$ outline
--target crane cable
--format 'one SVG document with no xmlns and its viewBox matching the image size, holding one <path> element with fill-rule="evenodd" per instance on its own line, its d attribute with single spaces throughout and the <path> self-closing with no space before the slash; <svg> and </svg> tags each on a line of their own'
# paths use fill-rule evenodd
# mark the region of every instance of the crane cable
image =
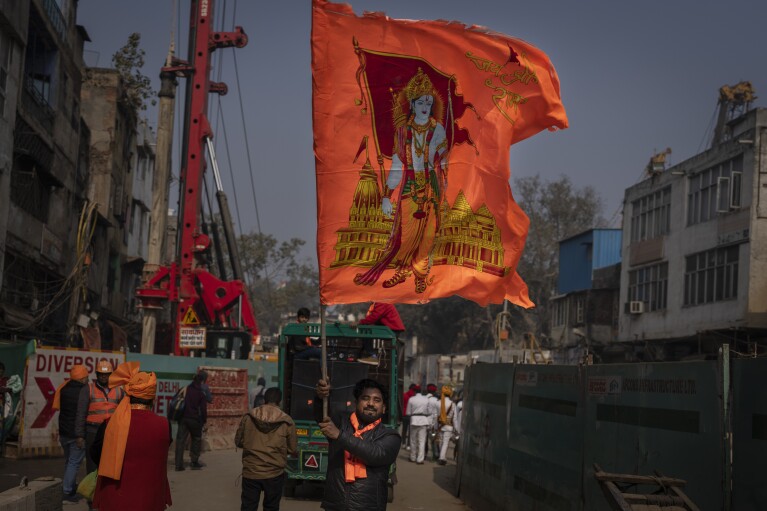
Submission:
<svg viewBox="0 0 767 511">
<path fill-rule="evenodd" d="M 240 83 L 239 73 L 236 52 L 233 52 L 234 65 L 240 109 L 242 121 L 248 165 L 251 186 L 253 198 L 253 202 L 256 216 L 256 224 L 259 235 L 262 234 L 259 211 L 257 202 L 252 161 L 249 147 L 246 121 L 244 111 L 244 103 L 242 97 L 242 90 Z M 236 14 L 237 3 L 235 0 L 234 6 L 235 6 L 234 10 Z"/>
</svg>

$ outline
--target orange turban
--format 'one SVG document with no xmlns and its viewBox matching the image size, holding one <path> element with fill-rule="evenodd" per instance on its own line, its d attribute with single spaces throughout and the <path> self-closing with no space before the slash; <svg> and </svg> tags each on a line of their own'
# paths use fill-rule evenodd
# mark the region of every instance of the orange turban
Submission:
<svg viewBox="0 0 767 511">
<path fill-rule="evenodd" d="M 121 479 L 121 473 L 131 418 L 131 409 L 129 396 L 148 400 L 155 399 L 157 376 L 153 373 L 139 372 L 140 363 L 133 361 L 120 364 L 110 376 L 109 381 L 109 388 L 123 386 L 126 393 L 107 424 L 98 471 L 98 475 L 117 480 Z"/>
<path fill-rule="evenodd" d="M 82 365 L 74 365 L 70 371 L 70 378 L 64 380 L 64 382 L 59 385 L 56 390 L 54 396 L 52 407 L 55 410 L 60 410 L 60 396 L 61 390 L 69 381 L 74 380 L 80 380 L 88 377 L 88 371 L 86 367 Z"/>
</svg>

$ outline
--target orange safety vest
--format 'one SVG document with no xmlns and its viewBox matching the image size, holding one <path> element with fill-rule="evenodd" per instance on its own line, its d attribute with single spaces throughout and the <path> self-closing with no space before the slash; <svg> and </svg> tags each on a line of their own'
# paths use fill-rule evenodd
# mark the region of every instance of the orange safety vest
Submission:
<svg viewBox="0 0 767 511">
<path fill-rule="evenodd" d="M 112 415 L 117 407 L 120 401 L 125 395 L 122 387 L 117 387 L 110 389 L 106 397 L 101 389 L 97 388 L 96 382 L 89 382 L 90 390 L 89 395 L 90 399 L 87 418 L 85 422 L 93 424 L 100 424 Z"/>
</svg>

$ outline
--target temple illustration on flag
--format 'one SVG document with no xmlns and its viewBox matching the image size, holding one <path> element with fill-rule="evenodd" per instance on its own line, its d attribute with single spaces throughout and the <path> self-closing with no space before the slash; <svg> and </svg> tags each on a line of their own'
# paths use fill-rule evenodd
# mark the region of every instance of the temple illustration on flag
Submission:
<svg viewBox="0 0 767 511">
<path fill-rule="evenodd" d="M 432 266 L 449 265 L 460 266 L 496 276 L 506 276 L 510 270 L 503 265 L 504 253 L 500 231 L 490 210 L 483 204 L 475 213 L 472 209 L 461 190 L 451 207 L 445 200 L 432 254 Z M 387 243 L 392 230 L 393 218 L 384 216 L 381 207 L 382 194 L 375 171 L 368 159 L 362 167 L 349 212 L 349 225 L 337 231 L 337 241 L 335 245 L 335 258 L 330 267 L 371 267 L 376 262 Z"/>
</svg>

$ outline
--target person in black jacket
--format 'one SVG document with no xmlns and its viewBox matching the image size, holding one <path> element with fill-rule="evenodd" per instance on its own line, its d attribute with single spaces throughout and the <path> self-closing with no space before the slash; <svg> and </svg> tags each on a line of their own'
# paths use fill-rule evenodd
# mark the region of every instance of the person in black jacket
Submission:
<svg viewBox="0 0 767 511">
<path fill-rule="evenodd" d="M 87 382 L 88 378 L 88 370 L 82 365 L 74 365 L 70 371 L 70 378 L 57 388 L 52 406 L 54 410 L 59 410 L 59 439 L 63 449 L 65 458 L 65 473 L 62 481 L 63 487 L 64 501 L 76 502 L 80 499 L 76 494 L 76 479 L 79 468 L 85 456 L 85 429 L 89 398 Z"/>
<path fill-rule="evenodd" d="M 397 431 L 386 427 L 381 421 L 386 411 L 387 391 L 379 382 L 369 379 L 363 379 L 356 383 L 353 394 L 356 400 L 356 408 L 354 413 L 343 412 L 333 417 L 322 417 L 322 401 L 330 397 L 330 384 L 323 380 L 319 381 L 316 388 L 315 413 L 322 431 L 329 441 L 328 459 L 324 498 L 321 507 L 327 511 L 385 511 L 387 504 L 389 466 L 396 460 L 402 439 Z"/>
<path fill-rule="evenodd" d="M 175 454 L 175 471 L 184 471 L 184 452 L 187 439 L 191 435 L 190 455 L 191 461 L 190 466 L 192 470 L 199 470 L 205 466 L 199 460 L 201 449 L 203 429 L 207 419 L 207 405 L 208 401 L 203 387 L 207 380 L 207 372 L 199 371 L 195 376 L 191 384 L 187 387 L 185 396 L 183 417 L 179 422 L 176 439 Z"/>
</svg>

